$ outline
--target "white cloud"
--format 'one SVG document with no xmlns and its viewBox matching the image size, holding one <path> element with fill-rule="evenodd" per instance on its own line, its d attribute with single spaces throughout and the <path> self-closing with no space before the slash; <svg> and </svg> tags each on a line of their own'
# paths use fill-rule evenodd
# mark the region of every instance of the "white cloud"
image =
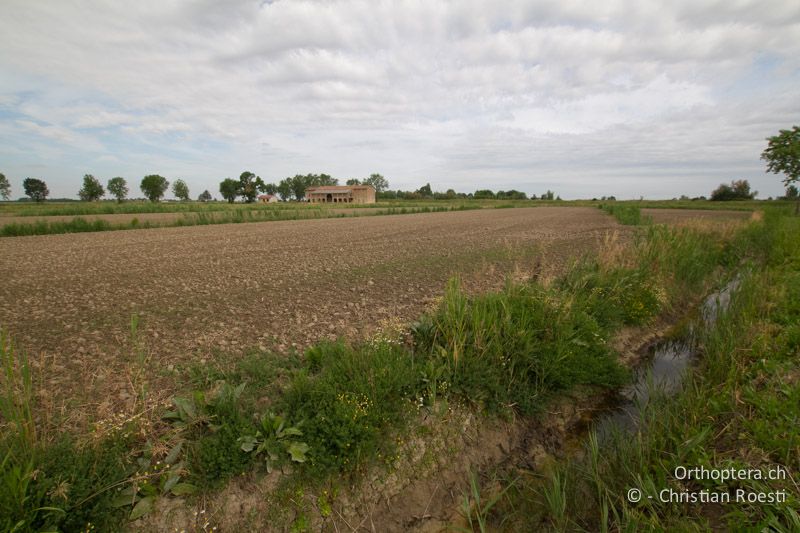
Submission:
<svg viewBox="0 0 800 533">
<path fill-rule="evenodd" d="M 100 152 L 127 162 L 136 173 L 136 161 L 156 161 L 212 190 L 220 174 L 234 175 L 245 165 L 274 178 L 301 171 L 336 171 L 347 177 L 381 170 L 396 186 L 412 186 L 424 176 L 434 184 L 458 182 L 465 190 L 486 186 L 484 168 L 497 169 L 498 186 L 536 189 L 537 176 L 574 168 L 574 155 L 562 146 L 588 146 L 593 172 L 630 173 L 630 161 L 618 157 L 613 147 L 636 147 L 637 184 L 662 183 L 662 172 L 689 150 L 696 175 L 724 176 L 743 161 L 753 161 L 755 170 L 763 138 L 800 116 L 800 4 L 783 1 L 720 1 L 498 2 L 370 1 L 184 2 L 180 1 L 47 3 L 12 0 L 0 4 L 0 69 L 9 74 L 0 83 L 0 110 L 13 114 L 14 140 L 29 134 L 69 149 Z M 3 152 L 18 161 L 18 151 L 10 146 Z M 599 135 L 601 149 L 586 140 Z"/>
</svg>

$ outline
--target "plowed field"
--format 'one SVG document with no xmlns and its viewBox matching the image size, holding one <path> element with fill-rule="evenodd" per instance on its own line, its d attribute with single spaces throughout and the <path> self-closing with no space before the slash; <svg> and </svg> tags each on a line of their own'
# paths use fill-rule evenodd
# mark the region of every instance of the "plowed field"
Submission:
<svg viewBox="0 0 800 533">
<path fill-rule="evenodd" d="M 460 273 L 469 291 L 499 288 L 507 276 L 552 275 L 571 259 L 596 247 L 608 231 L 629 232 L 598 209 L 541 207 L 393 216 L 276 222 L 11 238 L 0 240 L 0 324 L 45 372 L 48 394 L 108 408 L 131 397 L 130 367 L 146 359 L 146 371 L 166 395 L 171 384 L 171 373 L 183 363 L 208 361 L 255 347 L 284 351 L 304 347 L 316 340 L 340 336 L 357 337 L 386 319 L 413 320 L 441 294 L 448 277 Z M 145 349 L 137 353 L 131 338 L 131 316 L 138 316 L 138 340 Z"/>
</svg>

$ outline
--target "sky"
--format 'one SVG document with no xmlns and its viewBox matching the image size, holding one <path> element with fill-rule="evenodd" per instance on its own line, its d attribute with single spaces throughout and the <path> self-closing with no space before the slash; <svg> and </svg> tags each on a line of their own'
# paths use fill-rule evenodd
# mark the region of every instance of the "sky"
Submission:
<svg viewBox="0 0 800 533">
<path fill-rule="evenodd" d="M 394 189 L 416 189 L 429 182 L 434 190 L 516 189 L 539 195 L 549 189 L 567 199 L 606 196 L 660 198 L 707 195 L 720 183 L 746 178 L 762 197 L 782 195 L 781 177 L 767 173 L 760 158 L 767 137 L 800 122 L 800 3 L 796 0 L 553 1 L 211 1 L 113 1 L 3 0 L 0 4 L 0 171 L 10 179 L 13 198 L 21 196 L 24 177 L 44 178 L 53 197 L 76 197 L 85 173 L 105 181 L 114 176 L 125 176 L 135 197 L 142 176 L 155 173 L 187 182 L 193 197 L 208 188 L 217 198 L 219 181 L 250 169 L 270 183 L 295 174 L 326 173 L 343 180 L 382 173 Z"/>
</svg>

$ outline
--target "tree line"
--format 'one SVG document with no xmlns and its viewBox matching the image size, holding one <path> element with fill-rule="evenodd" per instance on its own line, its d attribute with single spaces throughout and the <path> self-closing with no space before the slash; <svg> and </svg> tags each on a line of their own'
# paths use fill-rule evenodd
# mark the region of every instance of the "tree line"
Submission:
<svg viewBox="0 0 800 533">
<path fill-rule="evenodd" d="M 340 185 L 338 179 L 326 174 L 315 174 L 297 175 L 285 178 L 277 183 L 265 183 L 260 177 L 249 171 L 245 171 L 240 176 L 238 180 L 229 178 L 222 181 L 219 188 L 220 193 L 225 200 L 232 204 L 240 196 L 244 202 L 250 203 L 255 201 L 259 193 L 279 196 L 284 201 L 293 200 L 302 202 L 305 198 L 306 190 L 312 187 Z M 347 180 L 346 185 L 371 185 L 378 194 L 388 189 L 389 183 L 381 174 L 376 173 L 363 180 L 355 178 Z"/>
<path fill-rule="evenodd" d="M 221 182 L 219 188 L 221 196 L 232 204 L 239 196 L 246 202 L 254 202 L 259 192 L 280 196 L 282 200 L 304 201 L 306 190 L 311 187 L 337 185 L 339 180 L 326 174 L 310 174 L 288 177 L 277 183 L 266 183 L 251 171 L 244 171 L 237 180 L 228 178 Z M 800 211 L 800 196 L 796 185 L 800 179 L 800 127 L 794 125 L 791 129 L 781 130 L 778 135 L 767 138 L 767 147 L 760 156 L 767 164 L 767 172 L 784 175 L 783 182 L 786 187 L 786 199 L 797 199 L 796 211 Z M 443 193 L 432 191 L 429 183 L 414 191 L 389 190 L 389 182 L 381 174 L 373 174 L 364 180 L 348 179 L 346 185 L 371 185 L 376 191 L 378 199 L 456 199 L 460 198 L 524 200 L 528 198 L 526 193 L 515 190 L 494 192 L 487 189 L 478 190 L 473 194 L 456 193 L 452 188 Z M 96 201 L 103 197 L 107 192 L 120 202 L 126 199 L 129 192 L 128 184 L 123 177 L 110 178 L 105 187 L 92 174 L 85 174 L 83 184 L 78 194 L 82 201 Z M 729 184 L 722 184 L 712 192 L 711 200 L 719 201 L 756 198 L 757 191 L 751 191 L 748 180 L 735 180 Z M 169 182 L 162 176 L 154 174 L 143 177 L 140 186 L 141 191 L 150 201 L 158 202 L 169 188 Z M 33 201 L 43 202 L 50 192 L 45 182 L 37 178 L 28 177 L 23 182 L 23 190 Z M 172 183 L 172 192 L 178 200 L 187 201 L 190 196 L 188 185 L 180 178 Z M 10 183 L 4 174 L 0 173 L 0 198 L 7 201 L 11 194 Z M 544 200 L 561 200 L 549 190 L 539 197 Z M 212 197 L 210 191 L 206 190 L 198 196 L 198 201 L 210 201 Z M 537 195 L 531 195 L 530 199 L 537 199 Z"/>
<path fill-rule="evenodd" d="M 83 180 L 83 184 L 77 195 L 81 201 L 96 201 L 102 198 L 107 193 L 119 202 L 125 201 L 129 193 L 129 187 L 127 181 L 122 177 L 114 177 L 109 179 L 105 187 L 97 178 L 90 174 L 85 174 Z M 169 187 L 169 182 L 161 175 L 148 175 L 143 178 L 140 184 L 141 191 L 150 201 L 157 202 L 162 198 Z M 35 202 L 43 202 L 50 194 L 46 181 L 36 178 L 29 177 L 22 181 L 25 195 Z M 178 200 L 186 201 L 190 199 L 188 186 L 184 180 L 178 179 L 172 183 L 172 192 Z M 0 172 L 0 197 L 7 201 L 10 199 L 11 191 L 10 184 L 5 176 Z M 208 191 L 204 191 L 198 199 L 202 201 L 209 201 L 212 197 Z"/>
</svg>

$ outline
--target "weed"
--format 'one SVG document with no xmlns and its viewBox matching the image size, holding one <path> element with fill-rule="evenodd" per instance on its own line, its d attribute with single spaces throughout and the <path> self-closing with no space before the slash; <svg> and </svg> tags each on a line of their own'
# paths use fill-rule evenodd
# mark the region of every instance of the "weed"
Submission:
<svg viewBox="0 0 800 533">
<path fill-rule="evenodd" d="M 606 333 L 583 306 L 575 305 L 562 294 L 533 283 L 526 285 L 508 284 L 503 292 L 469 298 L 462 292 L 458 280 L 451 280 L 439 309 L 414 326 L 416 350 L 434 364 L 427 363 L 440 381 L 442 377 L 436 366 L 444 366 L 451 391 L 468 401 L 481 405 L 490 412 L 505 412 L 512 407 L 524 414 L 531 414 L 540 409 L 547 394 L 581 384 L 612 386 L 622 382 L 624 374 L 605 344 Z"/>
<path fill-rule="evenodd" d="M 650 224 L 651 220 L 647 217 L 642 217 L 640 207 L 635 205 L 614 203 L 610 204 L 600 204 L 599 207 L 616 218 L 618 222 L 624 225 L 631 225 L 636 226 Z"/>
<path fill-rule="evenodd" d="M 392 432 L 403 426 L 409 413 L 409 398 L 415 397 L 421 385 L 411 359 L 401 347 L 388 343 L 369 343 L 353 346 L 340 342 L 324 342 L 306 352 L 306 367 L 297 373 L 280 402 L 280 411 L 292 414 L 293 419 L 302 421 L 304 440 L 309 446 L 306 470 L 313 473 L 353 470 L 363 462 L 374 459 L 380 451 L 387 456 L 391 451 L 394 439 L 388 438 Z"/>
<path fill-rule="evenodd" d="M 490 531 L 489 524 L 490 514 L 495 506 L 506 493 L 514 487 L 516 480 L 513 480 L 505 486 L 502 491 L 497 492 L 487 499 L 483 496 L 483 492 L 479 483 L 477 474 L 471 471 L 469 475 L 469 493 L 463 495 L 460 511 L 462 515 L 466 518 L 469 525 L 469 529 L 459 528 L 455 530 L 470 532 L 477 530 L 483 533 Z"/>
</svg>

